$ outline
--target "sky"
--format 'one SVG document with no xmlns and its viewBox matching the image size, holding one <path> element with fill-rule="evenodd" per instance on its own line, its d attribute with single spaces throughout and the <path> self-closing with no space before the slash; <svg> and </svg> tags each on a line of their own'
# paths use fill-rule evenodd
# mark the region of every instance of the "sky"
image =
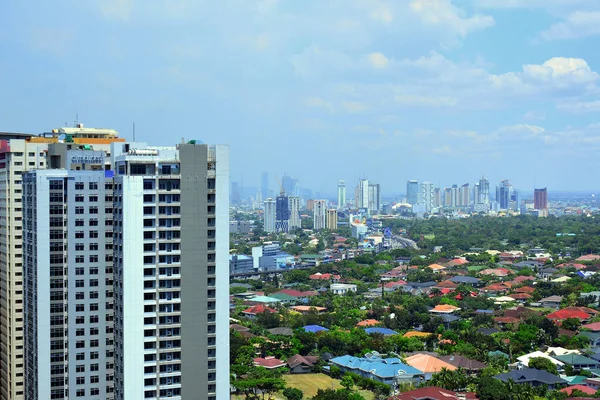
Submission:
<svg viewBox="0 0 600 400">
<path fill-rule="evenodd" d="M 361 177 L 380 183 L 383 192 L 404 192 L 408 178 L 444 185 L 474 183 L 483 173 L 493 183 L 506 178 L 523 191 L 546 186 L 551 190 L 596 190 L 600 156 L 600 1 L 594 0 L 88 0 L 0 1 L 0 131 L 43 132 L 78 120 L 87 126 L 114 128 L 130 140 L 134 121 L 138 141 L 170 146 L 184 139 L 231 145 L 231 180 L 259 187 L 261 171 L 268 171 L 273 190 L 277 174 L 298 177 L 301 186 L 332 194 L 341 178 L 351 187 Z"/>
</svg>

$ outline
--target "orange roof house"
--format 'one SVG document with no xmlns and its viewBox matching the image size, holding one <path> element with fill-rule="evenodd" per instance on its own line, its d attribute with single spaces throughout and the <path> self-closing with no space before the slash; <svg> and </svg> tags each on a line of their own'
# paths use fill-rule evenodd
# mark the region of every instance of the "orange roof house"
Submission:
<svg viewBox="0 0 600 400">
<path fill-rule="evenodd" d="M 455 311 L 460 310 L 460 308 L 452 305 L 444 304 L 440 304 L 428 311 L 432 313 L 449 314 Z"/>
<path fill-rule="evenodd" d="M 406 364 L 411 366 L 425 373 L 431 373 L 429 374 L 440 372 L 444 368 L 452 371 L 458 368 L 437 358 L 427 354 L 418 353 L 405 359 Z"/>
<path fill-rule="evenodd" d="M 373 319 L 368 319 L 366 320 L 361 321 L 355 326 L 360 327 L 367 327 L 379 325 L 381 323 L 377 320 Z"/>
<path fill-rule="evenodd" d="M 446 269 L 447 268 L 443 266 L 438 264 L 432 264 L 427 267 L 433 270 L 435 272 L 440 272 Z"/>
<path fill-rule="evenodd" d="M 417 338 L 425 338 L 430 336 L 434 334 L 427 332 L 411 331 L 407 331 L 403 336 L 403 337 L 408 338 L 416 337 Z"/>
</svg>

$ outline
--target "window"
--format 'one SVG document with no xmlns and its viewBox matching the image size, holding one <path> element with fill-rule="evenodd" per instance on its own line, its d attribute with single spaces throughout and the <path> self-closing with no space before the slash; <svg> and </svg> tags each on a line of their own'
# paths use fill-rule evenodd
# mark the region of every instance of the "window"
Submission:
<svg viewBox="0 0 600 400">
<path fill-rule="evenodd" d="M 86 226 L 85 225 L 85 221 L 82 219 L 77 219 L 75 222 L 75 226 L 80 227 Z"/>
<path fill-rule="evenodd" d="M 99 316 L 97 315 L 93 315 L 89 317 L 89 322 L 92 323 L 98 323 L 99 321 Z"/>
<path fill-rule="evenodd" d="M 75 190 L 84 190 L 84 183 L 82 182 L 76 182 L 75 185 Z"/>
<path fill-rule="evenodd" d="M 98 188 L 98 183 L 96 182 L 89 182 L 89 190 L 97 190 Z"/>
<path fill-rule="evenodd" d="M 89 198 L 89 202 L 98 202 L 98 195 L 90 195 Z"/>
<path fill-rule="evenodd" d="M 89 207 L 89 213 L 92 214 L 98 214 L 98 207 L 94 206 L 90 206 L 92 207 Z"/>
<path fill-rule="evenodd" d="M 89 246 L 89 250 L 92 251 L 96 251 L 100 248 L 99 247 L 98 243 L 91 243 Z"/>
<path fill-rule="evenodd" d="M 77 341 L 76 344 L 76 348 L 85 348 L 85 341 Z"/>
<path fill-rule="evenodd" d="M 84 373 L 85 371 L 85 365 L 76 365 L 76 372 L 79 373 Z"/>
<path fill-rule="evenodd" d="M 85 281 L 83 280 L 76 280 L 76 287 L 81 288 L 81 287 L 85 287 Z"/>
<path fill-rule="evenodd" d="M 89 258 L 89 262 L 92 263 L 98 262 L 98 255 L 90 255 Z"/>
<path fill-rule="evenodd" d="M 90 231 L 89 233 L 89 237 L 92 238 L 98 238 L 98 231 Z"/>
<path fill-rule="evenodd" d="M 84 195 L 76 195 L 75 198 L 75 202 L 84 202 L 85 199 Z"/>
<path fill-rule="evenodd" d="M 84 214 L 84 207 L 78 206 L 76 207 L 75 208 L 75 214 L 81 215 L 79 214 Z"/>
<path fill-rule="evenodd" d="M 75 274 L 78 275 L 84 275 L 85 272 L 83 267 L 76 267 L 75 270 Z"/>
<path fill-rule="evenodd" d="M 93 218 L 95 219 L 90 219 L 89 222 L 89 226 L 98 226 L 98 219 Z"/>
<path fill-rule="evenodd" d="M 76 311 L 79 312 L 83 312 L 85 311 L 85 307 L 84 304 L 76 304 Z"/>
<path fill-rule="evenodd" d="M 92 287 L 97 287 L 98 285 L 98 279 L 90 279 L 89 282 L 89 286 Z"/>
</svg>

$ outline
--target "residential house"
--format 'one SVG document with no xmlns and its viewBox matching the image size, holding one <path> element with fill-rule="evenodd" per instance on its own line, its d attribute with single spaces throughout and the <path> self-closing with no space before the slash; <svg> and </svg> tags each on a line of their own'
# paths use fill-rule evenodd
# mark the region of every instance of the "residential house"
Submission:
<svg viewBox="0 0 600 400">
<path fill-rule="evenodd" d="M 584 385 L 580 384 L 575 384 L 577 385 L 571 385 L 567 387 L 560 390 L 560 392 L 563 392 L 568 394 L 566 395 L 571 395 L 573 391 L 577 390 L 578 391 L 582 392 L 587 395 L 594 395 L 596 392 L 596 390 L 589 386 Z"/>
<path fill-rule="evenodd" d="M 307 332 L 317 333 L 322 331 L 326 331 L 330 330 L 326 328 L 318 325 L 308 325 L 303 327 L 303 329 Z"/>
<path fill-rule="evenodd" d="M 437 283 L 434 281 L 428 281 L 426 282 L 407 282 L 407 284 L 402 287 L 402 291 L 403 290 L 412 294 L 418 295 L 423 294 L 429 294 L 431 290 Z"/>
<path fill-rule="evenodd" d="M 390 336 L 398 334 L 398 333 L 390 329 L 381 327 L 369 327 L 364 329 L 367 334 L 380 334 L 386 336 Z"/>
<path fill-rule="evenodd" d="M 569 354 L 567 355 L 561 355 L 553 356 L 555 359 L 565 364 L 571 366 L 575 370 L 583 370 L 594 369 L 600 367 L 600 362 L 585 356 L 578 354 Z"/>
<path fill-rule="evenodd" d="M 293 306 L 289 308 L 292 310 L 298 312 L 302 314 L 308 314 L 312 312 L 314 312 L 318 314 L 324 314 L 327 310 L 328 309 L 324 307 L 312 306 L 298 305 L 300 306 Z"/>
<path fill-rule="evenodd" d="M 470 359 L 461 355 L 454 354 L 450 355 L 439 357 L 439 359 L 458 368 L 468 372 L 469 373 L 475 373 L 487 367 L 485 364 L 481 362 L 476 360 Z"/>
<path fill-rule="evenodd" d="M 508 276 L 511 272 L 511 271 L 505 268 L 498 268 L 492 269 L 494 268 L 490 268 L 479 271 L 479 274 L 482 275 L 494 276 L 500 278 Z"/>
<path fill-rule="evenodd" d="M 252 319 L 255 318 L 259 314 L 266 312 L 272 313 L 276 313 L 277 311 L 263 304 L 259 304 L 248 308 L 242 311 L 242 314 L 247 317 Z"/>
<path fill-rule="evenodd" d="M 318 362 L 319 358 L 318 356 L 302 356 L 297 354 L 287 359 L 286 363 L 290 369 L 290 373 L 292 374 L 311 373 Z"/>
<path fill-rule="evenodd" d="M 583 322 L 587 321 L 591 316 L 591 315 L 581 310 L 577 310 L 561 309 L 547 315 L 546 317 L 551 320 L 555 322 L 561 322 L 566 319 L 572 318 L 576 318 Z"/>
<path fill-rule="evenodd" d="M 585 324 L 580 326 L 580 329 L 585 329 L 594 332 L 600 332 L 600 322 L 593 322 L 595 323 Z"/>
<path fill-rule="evenodd" d="M 449 314 L 460 310 L 460 308 L 452 305 L 446 304 L 438 304 L 433 308 L 429 310 L 430 313 L 439 314 Z"/>
<path fill-rule="evenodd" d="M 542 299 L 538 302 L 540 303 L 542 307 L 549 308 L 556 308 L 556 309 L 560 307 L 560 303 L 562 302 L 563 298 L 562 296 L 554 295 Z"/>
<path fill-rule="evenodd" d="M 334 283 L 338 283 L 341 278 L 341 276 L 336 274 L 326 273 L 316 273 L 309 276 L 309 280 L 313 280 L 330 281 Z"/>
<path fill-rule="evenodd" d="M 356 292 L 357 290 L 357 286 L 356 284 L 352 284 L 334 283 L 335 284 L 331 284 L 329 289 L 333 294 L 340 295 L 344 295 L 349 292 Z"/>
<path fill-rule="evenodd" d="M 538 272 L 537 276 L 540 280 L 549 281 L 552 277 L 554 275 L 558 273 L 559 271 L 558 269 L 550 267 L 542 269 Z"/>
<path fill-rule="evenodd" d="M 273 328 L 266 330 L 270 333 L 274 335 L 287 336 L 293 336 L 293 331 L 291 328 L 287 327 L 275 327 L 277 328 Z"/>
<path fill-rule="evenodd" d="M 253 362 L 255 366 L 263 367 L 267 369 L 275 369 L 279 368 L 284 367 L 286 366 L 286 362 L 283 361 L 276 358 L 272 356 L 268 356 L 263 358 L 262 357 L 254 358 Z"/>
<path fill-rule="evenodd" d="M 438 387 L 432 386 L 412 390 L 400 393 L 389 398 L 388 400 L 460 400 L 477 400 L 477 394 L 472 392 L 461 393 L 455 392 Z"/>
<path fill-rule="evenodd" d="M 595 261 L 600 260 L 600 255 L 590 254 L 586 255 L 583 255 L 576 259 L 576 261 Z"/>
<path fill-rule="evenodd" d="M 481 280 L 478 278 L 467 276 L 456 276 L 449 279 L 449 280 L 459 285 L 461 284 L 473 286 L 471 287 L 479 287 L 481 284 Z"/>
<path fill-rule="evenodd" d="M 433 374 L 439 372 L 444 368 L 451 371 L 459 369 L 453 365 L 448 363 L 428 354 L 419 353 L 406 358 L 405 357 L 405 362 L 409 365 L 421 371 L 425 374 L 425 380 L 429 380 Z"/>
<path fill-rule="evenodd" d="M 562 362 L 541 351 L 535 351 L 530 353 L 523 355 L 517 358 L 517 362 L 514 365 L 519 369 L 528 368 L 530 360 L 534 358 L 544 358 L 550 361 L 556 366 L 559 371 L 563 370 L 565 364 Z"/>
<path fill-rule="evenodd" d="M 495 378 L 505 382 L 511 380 L 516 384 L 528 384 L 533 387 L 544 386 L 551 390 L 556 389 L 564 385 L 566 385 L 567 381 L 559 377 L 544 370 L 540 370 L 531 368 L 519 370 L 514 370 L 507 373 L 503 373 L 495 376 Z"/>
<path fill-rule="evenodd" d="M 403 363 L 397 358 L 386 358 L 384 359 L 372 356 L 360 358 L 346 355 L 339 357 L 333 358 L 329 361 L 330 365 L 336 366 L 343 372 L 348 372 L 355 373 L 367 378 L 375 380 L 393 387 L 404 384 L 416 385 L 421 382 L 424 377 L 424 372 Z"/>
<path fill-rule="evenodd" d="M 592 348 L 596 348 L 600 347 L 600 332 L 580 331 L 576 336 L 586 339 Z M 596 324 L 600 324 L 600 323 L 596 323 Z"/>
<path fill-rule="evenodd" d="M 443 272 L 447 268 L 439 264 L 432 264 L 426 267 L 429 268 L 434 272 Z"/>
</svg>

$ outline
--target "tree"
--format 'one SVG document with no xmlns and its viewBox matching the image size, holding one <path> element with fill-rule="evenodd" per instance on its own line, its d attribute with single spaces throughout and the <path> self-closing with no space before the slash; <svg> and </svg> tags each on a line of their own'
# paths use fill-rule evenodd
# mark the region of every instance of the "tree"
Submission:
<svg viewBox="0 0 600 400">
<path fill-rule="evenodd" d="M 286 399 L 287 400 L 302 400 L 303 398 L 303 394 L 302 390 L 295 388 L 285 388 L 282 394 Z"/>
<path fill-rule="evenodd" d="M 485 377 L 480 379 L 476 392 L 480 400 L 510 400 L 509 394 L 506 389 L 506 385 L 501 381 L 497 379 L 490 377 Z"/>
<path fill-rule="evenodd" d="M 557 374 L 557 367 L 552 361 L 547 358 L 543 357 L 534 357 L 529 360 L 528 366 L 531 368 L 539 369 L 540 370 L 544 370 L 553 374 Z"/>
<path fill-rule="evenodd" d="M 352 377 L 348 375 L 344 375 L 341 380 L 340 383 L 341 386 L 348 390 L 351 390 L 354 385 L 354 381 Z"/>
<path fill-rule="evenodd" d="M 567 318 L 562 322 L 561 326 L 563 329 L 575 331 L 578 329 L 581 324 L 580 320 L 577 318 Z"/>
</svg>

